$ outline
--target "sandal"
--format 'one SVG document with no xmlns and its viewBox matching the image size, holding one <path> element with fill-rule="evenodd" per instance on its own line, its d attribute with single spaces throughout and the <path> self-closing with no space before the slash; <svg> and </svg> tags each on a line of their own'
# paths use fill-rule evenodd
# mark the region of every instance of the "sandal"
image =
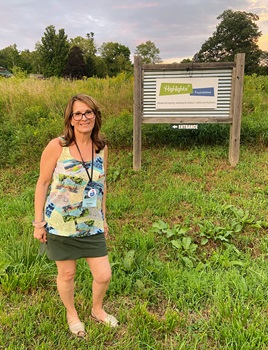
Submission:
<svg viewBox="0 0 268 350">
<path fill-rule="evenodd" d="M 93 320 L 99 323 L 101 323 L 110 327 L 114 327 L 113 328 L 118 326 L 119 324 L 119 322 L 114 316 L 107 314 L 106 318 L 103 320 L 97 318 L 93 313 L 94 312 L 91 312 L 91 316 Z"/>
<path fill-rule="evenodd" d="M 85 327 L 83 323 L 81 322 L 80 322 L 73 324 L 69 324 L 69 328 L 72 334 L 79 338 L 83 338 L 83 340 L 86 336 Z"/>
</svg>

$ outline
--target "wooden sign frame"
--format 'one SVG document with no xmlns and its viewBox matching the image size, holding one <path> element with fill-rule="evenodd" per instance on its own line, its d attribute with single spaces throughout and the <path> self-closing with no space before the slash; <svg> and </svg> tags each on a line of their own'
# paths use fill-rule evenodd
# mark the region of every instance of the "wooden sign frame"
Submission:
<svg viewBox="0 0 268 350">
<path fill-rule="evenodd" d="M 240 146 L 241 120 L 244 77 L 245 56 L 244 52 L 236 54 L 234 62 L 207 62 L 203 63 L 199 62 L 188 63 L 158 64 L 142 64 L 142 60 L 140 56 L 134 56 L 134 107 L 133 130 L 133 170 L 141 170 L 141 165 L 142 123 L 150 123 L 154 124 L 158 123 L 181 124 L 223 123 L 230 124 L 229 159 L 231 166 L 236 166 L 239 160 Z M 220 73 L 226 71 L 231 71 L 230 86 L 230 97 L 227 102 L 228 114 L 223 116 L 211 115 L 205 115 L 204 111 L 198 115 L 191 115 L 191 111 L 187 110 L 176 114 L 176 110 L 169 110 L 168 116 L 163 111 L 163 115 L 155 110 L 151 114 L 146 113 L 144 86 L 146 73 L 150 73 L 154 76 L 154 80 L 162 74 L 166 77 L 170 72 L 171 76 L 175 73 L 179 76 L 184 72 L 202 72 L 202 78 L 210 75 L 211 71 Z M 155 94 L 154 81 L 151 94 Z"/>
</svg>

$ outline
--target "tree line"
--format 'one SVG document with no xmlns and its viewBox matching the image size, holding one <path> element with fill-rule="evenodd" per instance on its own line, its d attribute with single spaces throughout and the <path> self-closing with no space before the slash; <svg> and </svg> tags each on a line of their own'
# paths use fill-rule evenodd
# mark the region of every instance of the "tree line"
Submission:
<svg viewBox="0 0 268 350">
<path fill-rule="evenodd" d="M 64 29 L 59 29 L 57 33 L 55 26 L 49 25 L 45 30 L 40 42 L 36 43 L 34 51 L 26 50 L 19 52 L 15 43 L 1 50 L 0 51 L 0 66 L 3 66 L 14 73 L 18 72 L 24 72 L 28 74 L 41 74 L 45 77 L 63 77 L 75 79 L 79 79 L 93 76 L 101 78 L 108 76 L 115 76 L 123 71 L 132 73 L 133 67 L 130 57 L 131 53 L 128 47 L 117 42 L 109 42 L 103 43 L 98 49 L 95 40 L 94 33 L 90 32 L 84 37 L 79 36 L 69 39 Z M 152 63 L 160 62 L 159 50 L 152 41 L 148 41 L 137 46 L 136 53 L 143 56 L 143 62 Z"/>
<path fill-rule="evenodd" d="M 15 73 L 20 72 L 27 74 L 41 74 L 45 77 L 65 77 L 76 79 L 95 76 L 101 78 L 108 76 L 115 76 L 123 71 L 132 73 L 133 67 L 130 57 L 131 53 L 128 47 L 117 42 L 105 42 L 98 48 L 92 31 L 84 37 L 79 36 L 69 39 L 63 28 L 56 31 L 55 26 L 51 25 L 46 28 L 40 41 L 36 43 L 34 51 L 26 50 L 19 52 L 16 43 L 0 50 L 0 65 Z M 204 62 L 217 61 L 232 61 L 236 53 L 243 52 L 246 54 L 245 74 L 256 74 L 268 75 L 268 52 L 261 50 L 258 46 L 258 40 L 262 35 L 256 23 L 260 19 L 256 14 L 239 11 L 225 10 L 218 18 L 220 22 L 212 36 L 208 38 L 197 53 L 192 57 L 181 62 L 189 62 L 200 61 Z M 136 46 L 135 55 L 141 55 L 143 63 L 161 63 L 160 51 L 151 40 Z"/>
</svg>

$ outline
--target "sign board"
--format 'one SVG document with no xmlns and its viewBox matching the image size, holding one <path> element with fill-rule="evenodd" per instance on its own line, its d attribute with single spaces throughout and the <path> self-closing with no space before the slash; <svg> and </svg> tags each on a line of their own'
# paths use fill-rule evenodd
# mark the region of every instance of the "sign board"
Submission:
<svg viewBox="0 0 268 350">
<path fill-rule="evenodd" d="M 141 170 L 141 127 L 142 123 L 167 123 L 171 125 L 175 125 L 177 129 L 190 129 L 190 125 L 193 125 L 192 129 L 196 129 L 198 124 L 219 123 L 230 124 L 229 160 L 232 166 L 237 165 L 239 158 L 242 104 L 245 58 L 244 52 L 235 55 L 234 62 L 199 62 L 164 64 L 143 64 L 140 56 L 134 56 L 134 107 L 133 130 L 133 170 Z"/>
<path fill-rule="evenodd" d="M 156 109 L 216 109 L 217 105 L 218 83 L 218 78 L 193 78 L 161 79 L 157 79 L 156 84 Z"/>
</svg>

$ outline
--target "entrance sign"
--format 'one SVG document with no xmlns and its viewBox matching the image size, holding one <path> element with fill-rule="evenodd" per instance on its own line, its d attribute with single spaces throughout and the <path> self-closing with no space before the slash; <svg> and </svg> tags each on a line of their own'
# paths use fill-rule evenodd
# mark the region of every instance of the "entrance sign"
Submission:
<svg viewBox="0 0 268 350">
<path fill-rule="evenodd" d="M 191 124 L 189 125 L 180 124 L 178 125 L 173 125 L 171 126 L 173 130 L 174 129 L 190 129 L 195 130 L 193 129 L 198 129 L 198 125 Z"/>
<path fill-rule="evenodd" d="M 156 84 L 156 109 L 216 109 L 217 105 L 218 78 L 204 78 L 200 77 L 200 78 L 157 79 Z"/>
<path fill-rule="evenodd" d="M 245 53 L 240 53 L 235 56 L 234 62 L 200 62 L 164 64 L 143 64 L 140 56 L 134 56 L 134 110 L 133 133 L 133 170 L 141 170 L 141 129 L 142 123 L 158 124 L 162 123 L 166 123 L 183 127 L 183 125 L 196 125 L 204 123 L 217 123 L 230 124 L 229 159 L 231 166 L 235 166 L 239 160 L 242 105 L 245 57 Z"/>
</svg>

